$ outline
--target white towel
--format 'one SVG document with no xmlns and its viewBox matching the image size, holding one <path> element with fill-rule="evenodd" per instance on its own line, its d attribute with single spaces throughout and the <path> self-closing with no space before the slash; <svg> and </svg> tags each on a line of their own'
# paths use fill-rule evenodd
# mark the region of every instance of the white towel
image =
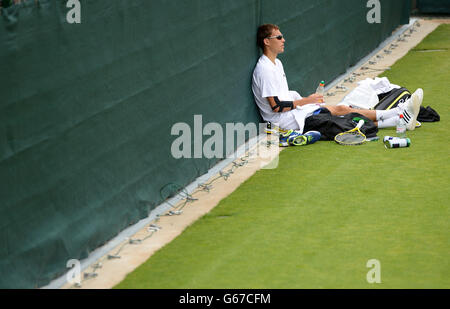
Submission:
<svg viewBox="0 0 450 309">
<path fill-rule="evenodd" d="M 387 77 L 380 78 L 376 77 L 375 79 L 368 78 L 362 81 L 358 82 L 358 85 L 367 85 L 369 86 L 375 91 L 377 95 L 384 93 L 390 92 L 392 90 L 397 88 L 401 88 L 400 86 L 390 83 L 390 82 Z"/>
<path fill-rule="evenodd" d="M 344 105 L 349 106 L 353 108 L 368 109 L 373 109 L 379 102 L 378 95 L 384 93 L 388 92 L 396 88 L 400 88 L 400 86 L 390 83 L 387 77 L 379 78 L 378 77 L 374 79 L 368 78 L 362 81 L 358 82 L 358 86 L 343 99 L 338 105 Z"/>
</svg>

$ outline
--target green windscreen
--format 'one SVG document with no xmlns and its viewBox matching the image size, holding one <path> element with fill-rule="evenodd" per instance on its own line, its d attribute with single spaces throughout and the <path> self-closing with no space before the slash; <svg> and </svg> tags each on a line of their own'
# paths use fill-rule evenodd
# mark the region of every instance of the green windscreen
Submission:
<svg viewBox="0 0 450 309">
<path fill-rule="evenodd" d="M 303 94 L 311 93 L 320 80 L 330 81 L 373 50 L 400 24 L 409 22 L 409 1 L 381 1 L 381 24 L 369 24 L 365 18 L 369 10 L 366 1 L 354 0 L 337 1 L 243 0 L 214 1 L 210 0 L 81 0 L 80 23 L 69 23 L 66 16 L 72 12 L 66 0 L 27 0 L 0 10 L 0 288 L 34 288 L 43 286 L 67 271 L 66 264 L 69 259 L 82 259 L 126 228 L 144 218 L 159 204 L 176 192 L 167 192 L 167 183 L 184 187 L 220 161 L 222 156 L 175 159 L 170 147 L 179 136 L 170 134 L 174 125 L 184 123 L 191 128 L 191 152 L 194 157 L 194 133 L 210 123 L 216 123 L 225 128 L 226 123 L 259 123 L 260 117 L 251 92 L 251 75 L 260 53 L 255 43 L 256 29 L 261 23 L 277 23 L 287 39 L 285 54 L 281 55 L 291 88 Z M 201 119 L 200 128 L 194 128 L 194 119 Z"/>
<path fill-rule="evenodd" d="M 428 13 L 445 14 L 449 14 L 450 12 L 450 0 L 416 0 L 416 5 L 420 13 Z"/>
</svg>

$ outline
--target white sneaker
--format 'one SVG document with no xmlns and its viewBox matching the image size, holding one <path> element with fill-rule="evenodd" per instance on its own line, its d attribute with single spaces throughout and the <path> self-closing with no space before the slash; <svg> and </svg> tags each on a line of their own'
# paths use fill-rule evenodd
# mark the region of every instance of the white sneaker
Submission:
<svg viewBox="0 0 450 309">
<path fill-rule="evenodd" d="M 423 90 L 419 87 L 412 95 L 410 99 L 406 101 L 405 105 L 401 108 L 403 108 L 403 116 L 407 126 L 407 129 L 411 131 L 415 129 L 417 122 L 417 117 L 420 111 L 420 107 L 422 103 L 423 99 Z"/>
</svg>

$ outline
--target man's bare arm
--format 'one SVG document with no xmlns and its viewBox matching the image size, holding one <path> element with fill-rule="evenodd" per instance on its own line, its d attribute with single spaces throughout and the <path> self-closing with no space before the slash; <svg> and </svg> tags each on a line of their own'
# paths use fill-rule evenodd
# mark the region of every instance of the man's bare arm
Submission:
<svg viewBox="0 0 450 309">
<path fill-rule="evenodd" d="M 299 106 L 303 106 L 309 104 L 315 104 L 322 103 L 323 101 L 323 96 L 315 93 L 315 94 L 310 95 L 309 97 L 300 99 L 301 100 L 294 101 L 294 105 L 295 107 Z"/>
<path fill-rule="evenodd" d="M 277 103 L 278 98 L 276 97 L 269 97 L 267 98 L 269 103 L 271 107 L 274 112 L 286 112 L 296 108 L 298 106 L 303 106 L 303 105 L 319 103 L 323 102 L 323 96 L 318 94 L 313 94 L 306 98 L 305 98 L 291 102 L 293 103 L 292 108 L 285 108 L 278 106 L 281 104 Z"/>
</svg>

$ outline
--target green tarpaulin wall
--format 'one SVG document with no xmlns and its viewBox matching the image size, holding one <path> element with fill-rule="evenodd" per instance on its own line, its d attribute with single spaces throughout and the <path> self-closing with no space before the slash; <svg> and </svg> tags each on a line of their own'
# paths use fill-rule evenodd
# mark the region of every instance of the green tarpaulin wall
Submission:
<svg viewBox="0 0 450 309">
<path fill-rule="evenodd" d="M 449 14 L 450 12 L 450 0 L 416 0 L 416 5 L 419 10 L 420 13 L 432 13 Z"/>
<path fill-rule="evenodd" d="M 292 88 L 309 95 L 321 79 L 331 81 L 380 44 L 398 25 L 409 21 L 409 1 L 381 1 L 382 24 L 370 24 L 365 20 L 369 9 L 366 1 L 252 0 L 89 0 L 81 1 L 81 24 L 69 24 L 66 19 L 69 9 L 65 0 L 29 0 L 1 10 L 0 22 L 0 288 L 33 288 L 43 286 L 67 271 L 66 264 L 69 259 L 82 259 L 130 225 L 145 217 L 170 194 L 160 190 L 169 183 L 185 186 L 207 171 L 221 159 L 174 159 L 171 155 L 171 144 L 178 137 L 170 135 L 172 126 L 180 121 L 193 125 L 195 115 L 202 115 L 203 123 L 258 123 L 260 119 L 250 89 L 252 71 L 259 55 L 255 40 L 257 26 L 262 23 L 277 23 L 287 38 L 286 53 L 281 56 Z"/>
</svg>

